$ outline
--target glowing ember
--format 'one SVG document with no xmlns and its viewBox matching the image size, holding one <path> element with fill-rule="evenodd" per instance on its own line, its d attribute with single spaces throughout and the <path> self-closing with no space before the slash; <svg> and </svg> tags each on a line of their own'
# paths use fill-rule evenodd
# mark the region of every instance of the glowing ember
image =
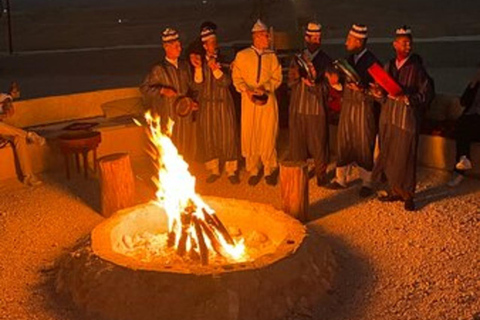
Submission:
<svg viewBox="0 0 480 320">
<path fill-rule="evenodd" d="M 148 111 L 145 116 L 149 129 L 149 136 L 152 146 L 149 153 L 158 169 L 158 176 L 152 178 L 157 187 L 155 204 L 165 210 L 168 216 L 168 236 L 167 245 L 175 248 L 177 253 L 181 256 L 187 255 L 194 259 L 200 259 L 203 264 L 208 264 L 209 252 L 213 251 L 226 258 L 237 260 L 245 260 L 245 248 L 243 239 L 237 242 L 232 238 L 227 230 L 215 213 L 201 198 L 195 191 L 195 178 L 188 172 L 188 165 L 179 154 L 170 137 L 173 122 L 169 120 L 166 133 L 162 132 L 159 117 L 153 117 Z"/>
</svg>

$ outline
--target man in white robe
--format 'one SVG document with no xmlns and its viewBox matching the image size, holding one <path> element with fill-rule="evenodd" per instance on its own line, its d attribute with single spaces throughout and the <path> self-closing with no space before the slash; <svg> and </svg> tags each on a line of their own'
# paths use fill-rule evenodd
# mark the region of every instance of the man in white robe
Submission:
<svg viewBox="0 0 480 320">
<path fill-rule="evenodd" d="M 237 91 L 241 93 L 241 148 L 242 154 L 246 159 L 246 168 L 250 175 L 248 182 L 251 186 L 257 185 L 261 178 L 261 169 L 262 163 L 267 184 L 276 186 L 278 175 L 277 155 L 275 147 L 278 130 L 278 107 L 275 92 L 282 82 L 281 66 L 275 53 L 269 49 L 269 34 L 267 28 L 259 19 L 252 29 L 253 45 L 237 53 L 233 63 L 232 80 Z"/>
</svg>

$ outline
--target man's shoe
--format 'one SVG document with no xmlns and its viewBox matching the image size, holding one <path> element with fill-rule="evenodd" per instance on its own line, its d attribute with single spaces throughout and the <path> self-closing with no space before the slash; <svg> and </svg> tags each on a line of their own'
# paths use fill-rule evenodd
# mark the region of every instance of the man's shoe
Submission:
<svg viewBox="0 0 480 320">
<path fill-rule="evenodd" d="M 328 179 L 326 175 L 322 175 L 320 176 L 316 176 L 316 180 L 317 186 L 322 187 L 320 186 L 324 186 L 328 184 Z"/>
<path fill-rule="evenodd" d="M 31 187 L 41 185 L 42 183 L 42 181 L 37 178 L 37 177 L 33 175 L 30 175 L 25 177 L 24 176 L 23 183 L 26 185 Z"/>
<path fill-rule="evenodd" d="M 216 174 L 211 174 L 208 178 L 207 176 L 206 182 L 208 183 L 212 183 L 219 179 L 220 176 Z"/>
<path fill-rule="evenodd" d="M 463 175 L 459 173 L 455 172 L 452 177 L 450 181 L 447 184 L 448 186 L 452 188 L 458 186 L 464 179 L 464 175 Z"/>
<path fill-rule="evenodd" d="M 334 179 L 332 182 L 326 185 L 326 188 L 333 190 L 340 190 L 345 189 L 348 187 L 345 185 L 340 183 L 336 180 Z"/>
<path fill-rule="evenodd" d="M 27 132 L 27 136 L 26 139 L 28 143 L 30 143 L 37 144 L 41 146 L 45 145 L 46 142 L 45 139 L 34 132 L 30 131 L 31 132 Z"/>
<path fill-rule="evenodd" d="M 406 211 L 414 211 L 416 210 L 414 200 L 413 198 L 410 198 L 406 200 L 404 204 L 404 207 Z"/>
<path fill-rule="evenodd" d="M 228 177 L 228 178 L 231 184 L 239 184 L 240 182 L 240 178 L 239 180 L 238 174 L 235 174 Z"/>
<path fill-rule="evenodd" d="M 248 180 L 248 184 L 251 186 L 255 186 L 259 183 L 261 179 L 261 175 L 259 174 L 255 175 L 252 175 Z"/>
<path fill-rule="evenodd" d="M 365 198 L 370 196 L 375 193 L 374 192 L 373 189 L 365 186 L 362 186 L 359 192 L 359 196 L 362 198 Z"/>
<path fill-rule="evenodd" d="M 461 156 L 459 161 L 456 165 L 456 169 L 461 170 L 468 170 L 472 169 L 472 165 L 470 160 L 465 156 Z"/>
<path fill-rule="evenodd" d="M 279 170 L 275 170 L 274 172 L 269 175 L 265 177 L 266 182 L 268 185 L 275 186 L 277 184 L 278 180 Z"/>
<path fill-rule="evenodd" d="M 377 197 L 379 198 L 377 199 L 382 202 L 392 202 L 401 201 L 402 199 L 399 195 L 389 194 L 386 195 Z"/>
</svg>

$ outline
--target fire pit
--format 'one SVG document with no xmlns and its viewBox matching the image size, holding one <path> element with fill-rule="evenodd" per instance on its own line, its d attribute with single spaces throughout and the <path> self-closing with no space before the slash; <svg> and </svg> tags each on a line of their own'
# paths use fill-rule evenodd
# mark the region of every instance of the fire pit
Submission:
<svg viewBox="0 0 480 320">
<path fill-rule="evenodd" d="M 238 230 L 245 239 L 246 255 L 252 257 L 241 262 L 233 263 L 227 260 L 211 261 L 209 265 L 183 261 L 177 257 L 169 256 L 141 255 L 138 259 L 131 255 L 132 243 L 126 244 L 125 239 L 147 233 L 167 232 L 165 215 L 158 214 L 158 208 L 152 204 L 118 212 L 95 228 L 89 239 L 78 246 L 61 260 L 56 283 L 58 292 L 70 296 L 74 303 L 91 315 L 99 314 L 107 319 L 136 320 L 164 319 L 173 320 L 195 319 L 228 320 L 280 319 L 322 304 L 330 287 L 334 262 L 329 247 L 317 236 L 309 231 L 297 221 L 268 205 L 239 200 L 208 197 L 204 200 L 218 212 L 220 217 L 228 228 Z"/>
<path fill-rule="evenodd" d="M 330 288 L 334 260 L 328 246 L 296 220 L 268 205 L 239 200 L 208 197 L 203 198 L 195 193 L 195 180 L 188 172 L 188 166 L 178 154 L 170 139 L 161 132 L 158 120 L 148 118 L 153 146 L 152 156 L 158 165 L 157 201 L 120 211 L 96 227 L 86 241 L 80 242 L 74 250 L 60 260 L 56 282 L 57 292 L 70 296 L 74 303 L 91 315 L 96 314 L 111 320 L 189 319 L 230 320 L 281 319 L 321 304 Z"/>
</svg>

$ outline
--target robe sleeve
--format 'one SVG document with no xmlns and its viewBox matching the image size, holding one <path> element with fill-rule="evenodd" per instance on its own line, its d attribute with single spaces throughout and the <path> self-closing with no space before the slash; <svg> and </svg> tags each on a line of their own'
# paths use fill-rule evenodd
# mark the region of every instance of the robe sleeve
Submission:
<svg viewBox="0 0 480 320">
<path fill-rule="evenodd" d="M 161 76 L 164 71 L 162 67 L 157 65 L 151 71 L 146 77 L 140 87 L 140 91 L 145 96 L 143 97 L 151 99 L 161 97 L 160 90 L 164 87 L 168 87 L 167 85 L 162 83 L 162 76 Z"/>
<path fill-rule="evenodd" d="M 282 68 L 280 64 L 276 55 L 275 54 L 271 54 L 273 61 L 272 59 L 271 72 L 270 76 L 262 85 L 264 86 L 265 90 L 271 93 L 273 92 L 281 85 L 282 81 Z"/>
<path fill-rule="evenodd" d="M 237 53 L 236 57 L 233 63 L 232 72 L 232 79 L 234 86 L 238 92 L 242 93 L 248 89 L 248 86 L 244 79 L 243 71 L 244 72 L 249 71 L 247 70 L 242 70 L 243 66 L 242 65 L 243 63 L 241 53 Z"/>
<path fill-rule="evenodd" d="M 212 76 L 213 75 L 215 80 L 219 86 L 224 87 L 228 87 L 230 86 L 232 82 L 231 77 L 227 69 L 225 68 L 221 68 L 217 70 L 219 72 L 212 72 Z M 218 74 L 218 78 L 217 76 Z"/>
<path fill-rule="evenodd" d="M 433 84 L 431 79 L 423 67 L 419 66 L 418 68 L 417 91 L 407 95 L 410 105 L 413 107 L 427 108 L 433 99 L 435 93 L 434 92 Z"/>
<path fill-rule="evenodd" d="M 288 71 L 288 75 L 287 86 L 291 88 L 300 84 L 301 82 L 297 64 L 296 63 L 294 59 L 292 59 Z"/>
</svg>

